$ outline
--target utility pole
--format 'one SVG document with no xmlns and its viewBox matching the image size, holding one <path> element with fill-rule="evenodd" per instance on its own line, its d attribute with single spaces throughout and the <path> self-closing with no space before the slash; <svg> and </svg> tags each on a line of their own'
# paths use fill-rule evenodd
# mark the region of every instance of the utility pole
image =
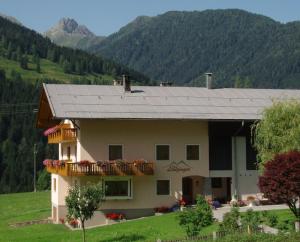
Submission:
<svg viewBox="0 0 300 242">
<path fill-rule="evenodd" d="M 34 192 L 36 192 L 36 157 L 37 153 L 36 144 L 34 144 L 34 150 L 33 148 L 34 158 L 34 183 L 33 181 L 34 188 Z"/>
</svg>

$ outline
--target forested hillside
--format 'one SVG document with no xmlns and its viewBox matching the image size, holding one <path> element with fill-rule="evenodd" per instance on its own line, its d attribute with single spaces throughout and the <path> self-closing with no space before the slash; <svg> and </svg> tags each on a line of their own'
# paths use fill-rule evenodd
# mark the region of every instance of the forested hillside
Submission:
<svg viewBox="0 0 300 242">
<path fill-rule="evenodd" d="M 137 70 L 154 79 L 175 81 L 179 85 L 201 85 L 203 80 L 202 74 L 206 72 L 214 72 L 218 87 L 238 86 L 274 88 L 300 88 L 300 22 L 295 22 L 284 24 L 275 21 L 267 17 L 240 10 L 207 10 L 202 12 L 195 11 L 191 12 L 170 12 L 154 17 L 139 17 L 134 21 L 122 28 L 116 33 L 109 36 L 98 45 L 91 47 L 90 51 L 105 56 Z"/>
<path fill-rule="evenodd" d="M 35 128 L 36 118 L 36 111 L 42 82 L 56 82 L 106 84 L 110 83 L 112 79 L 116 78 L 125 73 L 130 75 L 132 79 L 141 84 L 148 83 L 149 79 L 139 73 L 117 64 L 111 61 L 81 51 L 57 46 L 50 41 L 34 31 L 13 23 L 5 19 L 0 17 L 0 193 L 27 191 L 33 191 L 33 146 L 37 143 L 37 167 L 39 172 L 41 171 L 43 158 L 56 158 L 57 153 L 55 145 L 47 145 L 46 138 L 42 136 L 42 131 Z M 39 183 L 46 187 L 45 173 L 38 177 L 45 184 Z"/>
</svg>

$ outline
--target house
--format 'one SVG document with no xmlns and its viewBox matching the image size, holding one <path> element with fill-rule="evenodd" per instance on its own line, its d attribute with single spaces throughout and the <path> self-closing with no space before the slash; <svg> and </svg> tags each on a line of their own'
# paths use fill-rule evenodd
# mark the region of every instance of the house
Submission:
<svg viewBox="0 0 300 242">
<path fill-rule="evenodd" d="M 238 89 L 227 88 L 213 89 L 211 83 L 211 74 L 207 76 L 207 88 L 191 87 L 172 87 L 168 85 L 156 86 L 130 86 L 130 79 L 124 78 L 123 85 L 116 84 L 111 86 L 56 84 L 43 84 L 37 122 L 37 127 L 46 129 L 45 133 L 48 137 L 48 141 L 59 145 L 59 160 L 44 160 L 45 164 L 51 175 L 51 197 L 53 222 L 57 222 L 66 215 L 65 199 L 69 187 L 75 184 L 85 184 L 89 182 L 101 182 L 105 190 L 105 203 L 87 225 L 105 224 L 105 214 L 112 212 L 121 212 L 129 219 L 153 214 L 156 207 L 166 206 L 171 207 L 182 197 L 192 204 L 198 194 L 225 202 L 230 201 L 234 195 L 244 200 L 250 195 L 255 196 L 259 193 L 257 186 L 258 173 L 256 163 L 256 154 L 251 145 L 251 124 L 261 118 L 262 110 L 271 105 L 273 99 L 285 99 L 300 98 L 300 92 L 296 90 Z"/>
</svg>

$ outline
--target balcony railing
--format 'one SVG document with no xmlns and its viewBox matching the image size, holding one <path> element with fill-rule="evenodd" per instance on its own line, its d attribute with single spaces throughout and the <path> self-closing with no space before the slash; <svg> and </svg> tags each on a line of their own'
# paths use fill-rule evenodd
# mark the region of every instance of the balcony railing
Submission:
<svg viewBox="0 0 300 242">
<path fill-rule="evenodd" d="M 89 163 L 85 163 L 65 161 L 61 161 L 59 165 L 46 165 L 47 171 L 51 173 L 55 173 L 64 176 L 129 176 L 127 175 L 135 176 L 154 175 L 154 162 L 119 162 L 121 163 L 115 162 Z"/>
<path fill-rule="evenodd" d="M 54 132 L 48 135 L 48 143 L 57 143 L 70 142 L 74 142 L 76 141 L 77 133 L 75 128 L 68 128 L 63 127 L 59 128 Z"/>
</svg>

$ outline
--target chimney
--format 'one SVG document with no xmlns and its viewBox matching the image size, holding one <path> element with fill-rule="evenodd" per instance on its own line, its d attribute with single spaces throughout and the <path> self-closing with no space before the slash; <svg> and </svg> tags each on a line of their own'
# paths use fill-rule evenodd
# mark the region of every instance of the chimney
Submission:
<svg viewBox="0 0 300 242">
<path fill-rule="evenodd" d="M 123 85 L 125 93 L 126 92 L 131 92 L 131 83 L 129 75 L 122 74 L 124 75 L 122 75 L 123 81 Z"/>
<path fill-rule="evenodd" d="M 207 89 L 212 89 L 213 87 L 213 82 L 212 75 L 214 74 L 210 73 L 205 73 L 206 79 L 206 85 Z"/>
<path fill-rule="evenodd" d="M 123 84 L 123 80 L 113 80 L 113 85 L 116 86 L 122 86 Z"/>
<path fill-rule="evenodd" d="M 164 82 L 160 82 L 160 86 L 163 87 L 167 86 L 171 86 L 174 84 L 172 82 L 168 81 Z"/>
</svg>

